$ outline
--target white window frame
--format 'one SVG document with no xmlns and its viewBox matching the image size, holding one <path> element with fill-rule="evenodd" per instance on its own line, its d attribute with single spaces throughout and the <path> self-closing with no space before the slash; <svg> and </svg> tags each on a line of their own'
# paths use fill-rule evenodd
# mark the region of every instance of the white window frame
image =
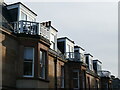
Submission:
<svg viewBox="0 0 120 90">
<path fill-rule="evenodd" d="M 33 49 L 33 63 L 32 63 L 32 75 L 24 75 L 24 73 L 23 73 L 23 77 L 34 77 L 34 48 L 33 47 L 24 47 L 24 50 L 25 50 L 25 48 L 32 48 Z M 24 69 L 23 70 L 24 70 Z M 24 71 L 23 71 L 24 72 Z"/>
</svg>

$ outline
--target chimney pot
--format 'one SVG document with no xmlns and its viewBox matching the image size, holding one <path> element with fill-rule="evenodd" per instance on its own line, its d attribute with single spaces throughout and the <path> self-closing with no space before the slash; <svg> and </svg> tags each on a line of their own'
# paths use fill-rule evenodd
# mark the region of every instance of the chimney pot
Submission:
<svg viewBox="0 0 120 90">
<path fill-rule="evenodd" d="M 50 27 L 51 25 L 51 21 L 48 21 L 49 25 Z"/>
</svg>

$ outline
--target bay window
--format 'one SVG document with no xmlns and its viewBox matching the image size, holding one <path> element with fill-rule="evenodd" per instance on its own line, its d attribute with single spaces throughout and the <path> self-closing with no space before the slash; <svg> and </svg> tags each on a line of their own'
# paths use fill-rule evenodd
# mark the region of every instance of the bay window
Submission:
<svg viewBox="0 0 120 90">
<path fill-rule="evenodd" d="M 34 48 L 30 47 L 25 47 L 24 50 L 24 71 L 23 69 L 24 72 L 24 76 L 31 77 L 35 76 L 34 75 Z"/>
</svg>

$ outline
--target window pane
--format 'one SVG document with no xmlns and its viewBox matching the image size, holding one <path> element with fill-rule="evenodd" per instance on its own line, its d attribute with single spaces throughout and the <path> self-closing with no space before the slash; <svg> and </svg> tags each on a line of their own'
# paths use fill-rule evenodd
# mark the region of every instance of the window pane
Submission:
<svg viewBox="0 0 120 90">
<path fill-rule="evenodd" d="M 67 52 L 71 52 L 70 49 L 70 45 L 68 43 L 67 45 Z"/>
<path fill-rule="evenodd" d="M 52 33 L 51 36 L 51 41 L 55 42 L 55 37 Z"/>
<path fill-rule="evenodd" d="M 31 19 L 30 15 L 27 20 L 28 21 L 32 21 L 33 22 L 34 21 L 32 17 Z"/>
<path fill-rule="evenodd" d="M 71 47 L 71 52 L 74 52 L 73 47 Z"/>
<path fill-rule="evenodd" d="M 45 79 L 45 67 L 41 67 L 40 76 L 41 78 Z"/>
<path fill-rule="evenodd" d="M 24 62 L 24 75 L 32 75 L 32 62 Z"/>
<path fill-rule="evenodd" d="M 55 44 L 52 40 L 51 42 L 51 47 L 54 51 L 55 49 Z"/>
<path fill-rule="evenodd" d="M 75 88 L 79 88 L 80 84 L 79 86 L 79 70 L 74 70 L 73 73 L 73 87 Z"/>
<path fill-rule="evenodd" d="M 40 77 L 44 79 L 45 79 L 45 68 L 46 56 L 46 52 L 42 50 L 40 52 Z"/>
<path fill-rule="evenodd" d="M 73 72 L 73 78 L 78 78 L 78 72 Z"/>
<path fill-rule="evenodd" d="M 34 63 L 33 61 L 34 59 L 34 55 L 33 57 L 34 53 L 34 48 L 30 47 L 25 47 L 24 50 L 24 75 L 32 76 L 33 74 Z"/>
<path fill-rule="evenodd" d="M 24 52 L 24 59 L 27 60 L 33 60 L 33 48 L 27 47 L 25 47 Z"/>
<path fill-rule="evenodd" d="M 42 55 L 43 57 L 42 53 L 43 54 L 41 50 L 40 52 L 40 64 L 42 64 L 42 57 L 43 59 Z"/>
<path fill-rule="evenodd" d="M 25 13 L 21 12 L 21 20 L 27 20 L 27 15 Z"/>
<path fill-rule="evenodd" d="M 78 86 L 79 82 L 78 84 L 78 79 L 73 79 L 73 87 L 75 88 L 79 88 Z"/>
</svg>

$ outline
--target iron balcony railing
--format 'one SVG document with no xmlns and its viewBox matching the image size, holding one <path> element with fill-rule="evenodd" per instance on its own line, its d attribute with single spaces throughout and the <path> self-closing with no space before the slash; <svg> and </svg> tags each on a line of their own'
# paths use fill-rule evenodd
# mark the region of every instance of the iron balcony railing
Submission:
<svg viewBox="0 0 120 90">
<path fill-rule="evenodd" d="M 49 39 L 50 33 L 47 27 L 45 27 L 41 26 L 38 22 L 34 22 L 22 20 L 21 21 L 15 22 L 12 23 L 13 27 L 14 33 L 21 33 L 35 35 L 40 35 L 48 39 Z"/>
<path fill-rule="evenodd" d="M 66 59 L 73 61 L 80 61 L 85 62 L 85 59 L 84 54 L 77 52 L 66 52 L 65 55 Z"/>
<path fill-rule="evenodd" d="M 109 71 L 101 70 L 103 71 L 98 71 L 98 75 L 101 77 L 109 77 L 110 78 L 111 77 L 111 73 Z"/>
</svg>

